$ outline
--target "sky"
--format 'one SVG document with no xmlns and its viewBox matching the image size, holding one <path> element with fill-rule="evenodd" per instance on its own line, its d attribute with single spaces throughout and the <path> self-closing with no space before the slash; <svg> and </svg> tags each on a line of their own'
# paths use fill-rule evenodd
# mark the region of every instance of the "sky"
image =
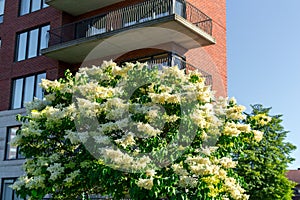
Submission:
<svg viewBox="0 0 300 200">
<path fill-rule="evenodd" d="M 227 0 L 227 41 L 228 75 L 228 96 L 236 98 L 238 103 L 247 106 L 246 112 L 251 112 L 249 105 L 260 103 L 266 107 L 272 107 L 271 114 L 282 114 L 283 124 L 284 128 L 289 131 L 286 141 L 290 142 L 297 146 L 297 150 L 290 154 L 297 160 L 289 166 L 289 169 L 295 169 L 300 168 L 300 11 L 300 0 Z"/>
</svg>

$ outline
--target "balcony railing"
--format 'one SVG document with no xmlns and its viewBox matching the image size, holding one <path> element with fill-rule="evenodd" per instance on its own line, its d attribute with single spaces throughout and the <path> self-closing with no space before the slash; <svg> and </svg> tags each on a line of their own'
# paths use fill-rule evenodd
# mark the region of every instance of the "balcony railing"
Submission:
<svg viewBox="0 0 300 200">
<path fill-rule="evenodd" d="M 210 35 L 212 34 L 212 20 L 197 8 L 191 4 L 183 0 L 149 0 L 144 2 L 119 9 L 91 18 L 77 22 L 65 25 L 56 29 L 52 29 L 49 31 L 50 35 L 50 41 L 49 46 L 58 44 L 82 38 L 87 38 L 95 35 L 102 34 L 118 30 L 135 25 L 147 22 L 175 14 L 181 16 Z"/>
<path fill-rule="evenodd" d="M 205 79 L 205 84 L 208 85 L 212 85 L 213 83 L 212 76 L 206 72 L 195 66 L 189 63 L 188 63 L 180 57 L 174 54 L 170 53 L 164 53 L 166 54 L 154 55 L 156 56 L 147 57 L 139 59 L 131 60 L 127 62 L 133 62 L 138 61 L 142 63 L 146 63 L 148 64 L 148 68 L 158 67 L 160 69 L 164 66 L 178 66 L 179 69 L 185 69 L 187 74 L 189 71 L 193 71 L 196 70 L 200 72 Z M 124 64 L 126 62 L 122 62 L 120 65 Z"/>
</svg>

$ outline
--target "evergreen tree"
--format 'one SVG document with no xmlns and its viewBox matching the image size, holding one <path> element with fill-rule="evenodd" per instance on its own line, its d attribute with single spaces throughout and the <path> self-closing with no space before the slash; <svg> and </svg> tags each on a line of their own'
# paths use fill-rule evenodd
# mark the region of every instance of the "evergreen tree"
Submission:
<svg viewBox="0 0 300 200">
<path fill-rule="evenodd" d="M 259 142 L 253 140 L 249 143 L 245 143 L 245 147 L 243 151 L 239 153 L 237 170 L 239 175 L 243 177 L 247 185 L 246 190 L 252 200 L 272 200 L 279 199 L 290 200 L 293 195 L 292 189 L 294 185 L 292 182 L 287 179 L 285 175 L 287 171 L 288 164 L 292 162 L 294 159 L 290 157 L 290 153 L 297 148 L 290 143 L 284 141 L 288 133 L 281 124 L 282 122 L 281 115 L 270 116 L 269 113 L 272 108 L 265 108 L 261 105 L 251 106 L 253 110 L 251 114 L 247 114 L 245 122 L 251 124 L 251 128 L 263 132 L 263 139 Z"/>
</svg>

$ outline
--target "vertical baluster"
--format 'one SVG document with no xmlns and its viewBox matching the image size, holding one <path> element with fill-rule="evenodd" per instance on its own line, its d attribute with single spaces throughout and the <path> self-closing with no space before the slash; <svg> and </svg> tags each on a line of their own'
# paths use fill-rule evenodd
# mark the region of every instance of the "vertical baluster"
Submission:
<svg viewBox="0 0 300 200">
<path fill-rule="evenodd" d="M 113 28 L 111 29 L 115 30 L 119 28 L 115 25 L 117 25 L 116 20 L 116 11 L 113 11 L 111 14 L 111 23 Z"/>
<path fill-rule="evenodd" d="M 139 16 L 139 21 L 140 23 L 143 17 L 144 17 L 145 3 L 144 1 L 141 8 L 140 18 Z"/>
<path fill-rule="evenodd" d="M 127 15 L 128 9 L 129 8 L 125 8 L 123 13 L 123 17 L 122 15 L 124 22 L 124 24 L 128 23 Z"/>
<path fill-rule="evenodd" d="M 138 20 L 139 6 L 135 6 L 135 9 L 133 10 L 134 18 L 134 22 L 137 23 L 138 21 Z"/>
<path fill-rule="evenodd" d="M 126 16 L 125 17 L 128 24 L 130 21 L 129 8 L 127 8 Z"/>
<path fill-rule="evenodd" d="M 120 27 L 118 18 L 119 14 L 119 10 L 116 10 L 114 13 L 114 20 L 113 18 L 115 25 L 113 25 L 117 28 L 115 29 L 119 29 L 122 27 Z"/>
<path fill-rule="evenodd" d="M 162 12 L 161 7 L 161 3 L 156 6 L 157 11 L 157 15 L 160 16 L 161 16 Z"/>
<path fill-rule="evenodd" d="M 123 18 L 122 17 L 123 9 L 121 10 L 119 10 L 118 15 L 118 19 L 120 28 L 123 28 L 123 20 L 122 22 Z"/>
<path fill-rule="evenodd" d="M 142 3 L 138 8 L 138 10 L 136 14 L 136 21 L 138 24 L 140 17 L 141 10 L 142 8 Z"/>
<path fill-rule="evenodd" d="M 107 32 L 106 23 L 107 19 L 106 15 L 102 18 L 101 22 L 101 26 L 104 30 L 104 32 Z"/>
<path fill-rule="evenodd" d="M 104 23 L 105 16 L 104 17 L 103 15 L 99 21 L 99 27 L 104 31 L 102 32 L 106 32 L 106 28 L 105 30 L 104 26 L 105 28 Z"/>
</svg>

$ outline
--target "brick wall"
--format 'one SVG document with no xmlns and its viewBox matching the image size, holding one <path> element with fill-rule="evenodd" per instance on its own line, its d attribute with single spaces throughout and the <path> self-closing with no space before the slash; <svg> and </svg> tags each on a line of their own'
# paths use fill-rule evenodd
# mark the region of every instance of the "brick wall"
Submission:
<svg viewBox="0 0 300 200">
<path fill-rule="evenodd" d="M 227 71 L 226 32 L 226 0 L 201 0 L 203 1 L 195 0 L 190 0 L 188 1 L 194 5 L 207 15 L 213 20 L 213 36 L 216 40 L 216 44 L 196 49 L 190 50 L 186 55 L 188 62 L 202 68 L 213 76 L 213 89 L 217 91 L 217 96 L 227 96 Z"/>
<path fill-rule="evenodd" d="M 16 40 L 16 36 L 17 32 L 19 32 L 46 24 L 50 23 L 51 28 L 53 28 L 61 26 L 62 18 L 61 12 L 55 9 L 50 7 L 22 16 L 18 16 L 19 8 L 19 1 L 13 0 L 5 0 L 4 22 L 0 26 L 0 36 L 2 40 L 2 46 L 0 52 L 0 111 L 9 109 L 10 101 L 11 87 L 12 79 L 16 77 L 25 76 L 32 73 L 41 72 L 46 72 L 55 70 L 58 66 L 58 62 L 54 60 L 41 56 L 33 58 L 18 62 L 14 62 L 15 48 Z"/>
</svg>

